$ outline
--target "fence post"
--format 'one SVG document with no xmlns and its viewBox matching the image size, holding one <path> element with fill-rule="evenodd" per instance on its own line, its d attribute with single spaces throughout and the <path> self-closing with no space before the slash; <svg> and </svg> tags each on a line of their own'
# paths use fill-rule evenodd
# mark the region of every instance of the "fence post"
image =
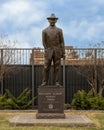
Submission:
<svg viewBox="0 0 104 130">
<path fill-rule="evenodd" d="M 32 49 L 32 98 L 34 98 L 34 49 Z M 34 106 L 34 101 L 33 99 L 32 106 Z"/>
<path fill-rule="evenodd" d="M 3 65 L 3 49 L 1 49 L 1 69 Z M 3 75 L 0 76 L 2 76 L 1 79 L 2 77 L 1 84 L 1 94 L 3 94 Z"/>
<path fill-rule="evenodd" d="M 97 67 L 96 63 L 97 57 L 97 49 L 95 49 L 95 50 L 94 54 L 95 52 L 94 57 L 94 70 L 95 82 L 94 80 L 95 83 L 95 87 L 96 93 L 97 95 Z"/>
<path fill-rule="evenodd" d="M 65 59 L 63 57 L 63 86 L 65 89 Z"/>
<path fill-rule="evenodd" d="M 63 82 L 64 92 L 64 94 L 66 90 L 65 85 L 65 58 L 63 58 Z"/>
</svg>

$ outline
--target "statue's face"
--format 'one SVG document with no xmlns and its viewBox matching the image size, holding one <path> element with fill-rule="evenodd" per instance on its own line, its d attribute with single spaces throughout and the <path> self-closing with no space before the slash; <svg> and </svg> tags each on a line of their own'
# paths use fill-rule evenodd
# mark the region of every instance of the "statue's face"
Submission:
<svg viewBox="0 0 104 130">
<path fill-rule="evenodd" d="M 50 19 L 48 20 L 50 24 L 50 26 L 54 26 L 57 21 L 56 19 Z"/>
</svg>

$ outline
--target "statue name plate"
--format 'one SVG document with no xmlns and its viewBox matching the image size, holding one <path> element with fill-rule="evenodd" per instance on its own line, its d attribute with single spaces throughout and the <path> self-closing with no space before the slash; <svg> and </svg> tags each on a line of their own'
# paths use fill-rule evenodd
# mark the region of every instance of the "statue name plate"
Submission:
<svg viewBox="0 0 104 130">
<path fill-rule="evenodd" d="M 51 86 L 47 86 L 45 87 L 39 87 L 38 90 L 38 113 L 63 113 L 64 111 L 64 88 L 62 87 Z"/>
</svg>

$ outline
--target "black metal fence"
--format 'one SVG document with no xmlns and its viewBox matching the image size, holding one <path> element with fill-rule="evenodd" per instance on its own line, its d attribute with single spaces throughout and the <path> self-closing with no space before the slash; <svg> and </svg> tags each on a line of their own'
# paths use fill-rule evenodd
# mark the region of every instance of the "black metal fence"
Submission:
<svg viewBox="0 0 104 130">
<path fill-rule="evenodd" d="M 31 98 L 37 95 L 37 90 L 42 81 L 42 75 L 44 60 L 44 50 L 40 48 L 32 48 L 27 49 L 17 48 L 12 48 L 8 49 L 0 49 L 0 63 L 1 67 L 0 72 L 5 71 L 5 75 L 0 74 L 0 77 L 4 76 L 3 80 L 1 80 L 0 88 L 0 92 L 1 94 L 5 93 L 5 89 L 9 89 L 15 96 L 17 96 L 27 87 L 29 87 L 31 89 L 31 93 L 30 98 Z M 89 60 L 89 63 L 93 64 L 94 68 L 94 74 L 96 83 L 97 81 L 97 76 L 96 71 L 98 60 L 96 59 L 100 59 L 103 60 L 104 56 L 104 49 L 90 49 L 92 48 L 84 49 L 80 48 L 76 49 L 75 48 L 73 49 L 66 49 L 65 51 L 66 55 L 66 59 L 64 61 L 62 58 L 60 69 L 60 82 L 63 86 L 65 89 L 65 101 L 66 103 L 70 103 L 75 93 L 79 90 L 83 89 L 87 91 L 91 88 L 85 78 L 74 69 L 74 67 L 83 65 L 88 63 Z M 49 83 L 50 85 L 53 84 L 53 66 L 51 66 L 50 76 L 49 79 Z M 34 101 L 33 104 L 34 106 Z"/>
</svg>

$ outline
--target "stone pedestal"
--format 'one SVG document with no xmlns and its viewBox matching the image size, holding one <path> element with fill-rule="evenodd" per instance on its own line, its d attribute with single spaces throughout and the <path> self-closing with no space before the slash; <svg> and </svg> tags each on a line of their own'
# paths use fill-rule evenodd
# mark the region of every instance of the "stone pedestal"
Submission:
<svg viewBox="0 0 104 130">
<path fill-rule="evenodd" d="M 56 119 L 61 118 L 65 118 L 64 109 L 64 88 L 60 86 L 59 87 L 53 86 L 49 86 L 41 87 L 41 85 L 38 89 L 38 113 L 36 114 L 36 118 L 39 119 L 50 119 L 54 118 Z"/>
</svg>

